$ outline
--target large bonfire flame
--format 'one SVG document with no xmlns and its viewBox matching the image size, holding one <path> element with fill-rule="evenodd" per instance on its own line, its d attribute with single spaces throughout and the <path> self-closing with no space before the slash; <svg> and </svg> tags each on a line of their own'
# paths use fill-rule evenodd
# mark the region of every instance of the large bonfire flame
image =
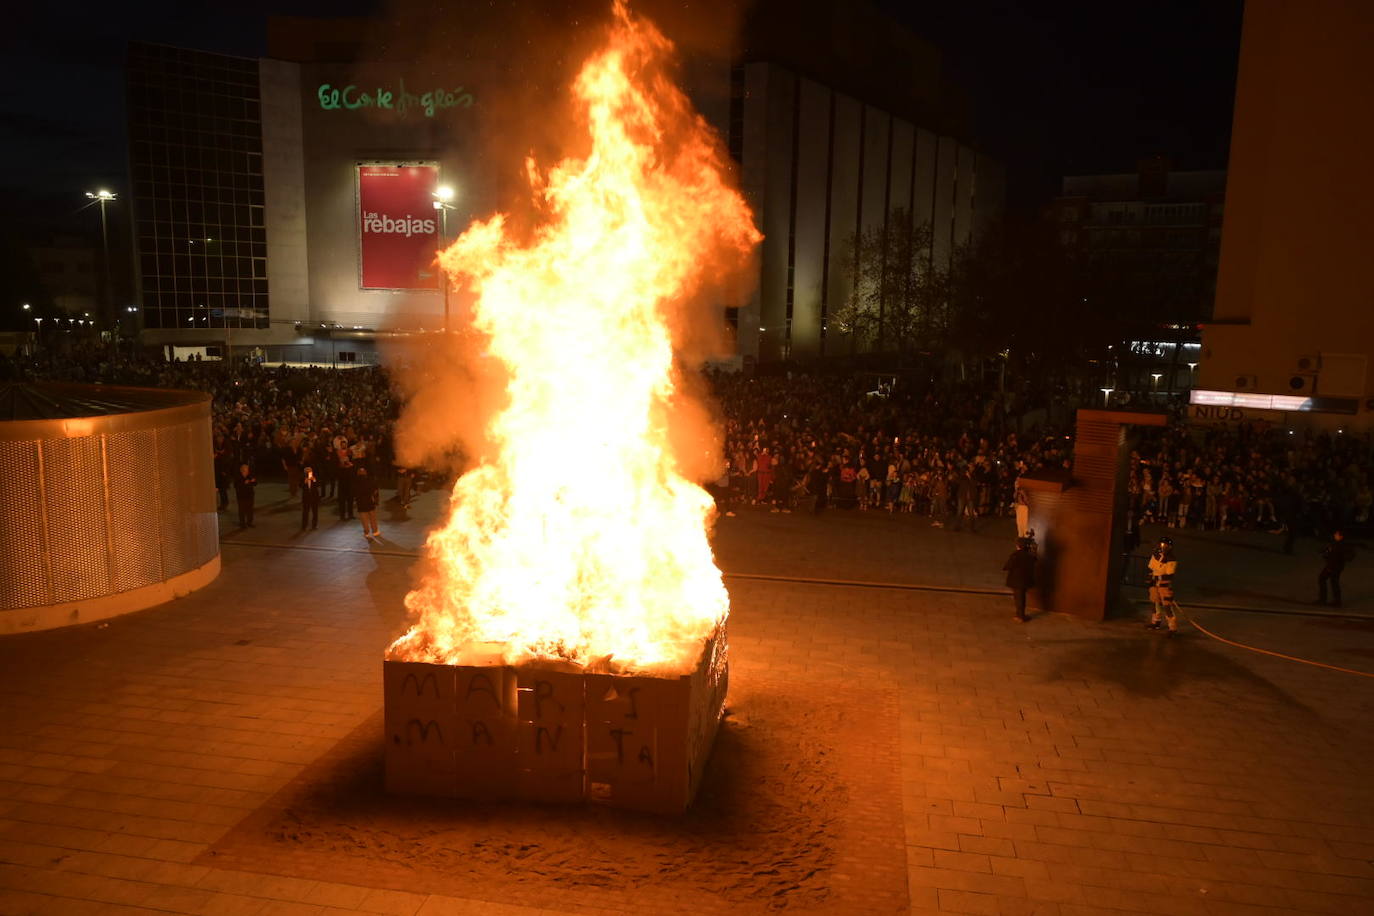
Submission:
<svg viewBox="0 0 1374 916">
<path fill-rule="evenodd" d="M 507 403 L 487 424 L 496 453 L 456 481 L 448 520 L 427 541 L 433 569 L 406 601 L 415 623 L 389 650 L 390 658 L 462 665 L 498 652 L 506 662 L 549 657 L 622 671 L 672 674 L 694 664 L 704 641 L 728 613 L 728 598 L 706 536 L 714 505 L 702 488 L 686 478 L 669 442 L 670 419 L 683 382 L 673 356 L 682 309 L 704 281 L 741 266 L 760 239 L 746 203 L 724 183 L 717 139 L 662 70 L 672 43 L 617 1 L 608 43 L 585 62 L 573 86 L 574 102 L 592 143 L 586 159 L 565 159 L 543 173 L 529 161 L 530 188 L 546 219 L 527 243 L 513 240 L 504 213 L 474 224 L 439 258 L 444 269 L 473 292 L 474 325 L 508 373 Z"/>
</svg>

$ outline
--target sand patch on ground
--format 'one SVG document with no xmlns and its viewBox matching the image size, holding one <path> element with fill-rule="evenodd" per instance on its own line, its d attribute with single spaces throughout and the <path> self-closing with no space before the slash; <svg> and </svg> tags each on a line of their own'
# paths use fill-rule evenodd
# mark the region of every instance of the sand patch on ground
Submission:
<svg viewBox="0 0 1374 916">
<path fill-rule="evenodd" d="M 901 805 L 898 787 L 896 696 L 890 691 L 835 684 L 768 681 L 732 671 L 729 714 L 721 728 L 697 804 L 678 819 L 594 807 L 562 807 L 389 797 L 381 791 L 383 730 L 380 711 L 236 827 L 198 861 L 216 867 L 574 911 L 615 909 L 660 913 L 779 910 L 877 913 L 905 911 L 907 900 Z"/>
</svg>

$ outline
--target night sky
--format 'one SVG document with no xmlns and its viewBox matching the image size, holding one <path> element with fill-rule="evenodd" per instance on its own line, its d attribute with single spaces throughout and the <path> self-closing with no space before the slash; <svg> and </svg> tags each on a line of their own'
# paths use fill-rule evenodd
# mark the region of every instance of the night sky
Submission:
<svg viewBox="0 0 1374 916">
<path fill-rule="evenodd" d="M 944 50 L 946 72 L 971 94 L 976 142 L 1009 162 L 1012 206 L 1031 208 L 1053 196 L 1062 174 L 1132 170 L 1139 157 L 1164 152 L 1180 169 L 1225 167 L 1240 29 L 1242 0 L 1160 0 L 1104 3 L 1100 0 L 878 0 L 878 5 Z M 141 3 L 30 3 L 11 11 L 0 58 L 0 147 L 4 160 L 2 188 L 12 216 L 36 218 L 56 227 L 75 219 L 83 227 L 81 192 L 103 185 L 124 192 L 123 60 L 126 41 L 139 39 L 249 56 L 264 54 L 267 15 L 359 15 L 379 6 L 366 0 L 245 0 L 221 6 L 153 0 Z"/>
<path fill-rule="evenodd" d="M 1243 0 L 947 0 L 943 2 L 880 0 L 879 4 L 944 50 L 946 72 L 972 94 L 977 138 L 1010 166 L 1013 205 L 1039 205 L 1057 192 L 1062 175 L 1133 171 L 1139 158 L 1164 153 L 1178 169 L 1226 168 L 1243 8 Z"/>
</svg>

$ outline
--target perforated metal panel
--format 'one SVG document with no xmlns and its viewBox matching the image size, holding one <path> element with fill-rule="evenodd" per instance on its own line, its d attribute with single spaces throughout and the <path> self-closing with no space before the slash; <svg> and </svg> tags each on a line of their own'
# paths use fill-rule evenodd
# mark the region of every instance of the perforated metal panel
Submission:
<svg viewBox="0 0 1374 916">
<path fill-rule="evenodd" d="M 166 578 L 189 570 L 196 554 L 195 527 L 188 511 L 192 496 L 189 468 L 191 461 L 190 437 L 185 427 L 164 427 L 157 430 L 156 450 L 158 459 L 156 467 L 159 476 L 160 502 L 158 507 L 160 535 L 163 548 L 163 567 Z"/>
<path fill-rule="evenodd" d="M 71 439 L 52 439 L 40 443 L 50 555 L 52 568 L 54 604 L 96 597 L 111 592 L 104 491 L 104 475 L 100 437 L 84 437 Z"/>
<path fill-rule="evenodd" d="M 158 512 L 148 510 L 150 505 L 157 506 L 160 500 L 159 475 L 150 472 L 149 456 L 155 455 L 156 433 L 151 429 L 106 436 L 106 455 L 111 528 L 115 559 L 114 570 L 115 574 L 114 591 L 123 591 L 160 581 L 163 576 Z"/>
<path fill-rule="evenodd" d="M 191 458 L 187 468 L 189 493 L 186 509 L 190 523 L 190 534 L 193 545 L 191 568 L 202 566 L 219 553 L 217 507 L 213 471 L 213 446 L 209 423 L 202 426 L 187 426 Z"/>
<path fill-rule="evenodd" d="M 45 567 L 46 546 L 43 528 L 46 520 L 42 508 L 38 469 L 38 443 L 31 441 L 0 441 L 0 525 L 0 608 L 9 609 L 51 604 L 51 578 Z"/>
<path fill-rule="evenodd" d="M 185 402 L 175 407 L 95 417 L 75 423 L 69 418 L 0 425 L 0 610 L 39 607 L 84 601 L 156 584 L 209 563 L 218 555 L 208 398 L 185 392 Z"/>
</svg>

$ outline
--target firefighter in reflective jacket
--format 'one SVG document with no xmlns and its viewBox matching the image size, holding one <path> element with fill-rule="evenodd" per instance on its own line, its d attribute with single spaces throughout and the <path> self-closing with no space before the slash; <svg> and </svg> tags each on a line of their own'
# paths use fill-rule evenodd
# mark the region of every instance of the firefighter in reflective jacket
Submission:
<svg viewBox="0 0 1374 916">
<path fill-rule="evenodd" d="M 1173 636 L 1179 631 L 1176 613 L 1177 605 L 1175 598 L 1173 581 L 1178 564 L 1173 552 L 1173 540 L 1168 537 L 1162 537 L 1151 555 L 1148 565 L 1149 597 L 1155 607 L 1147 628 L 1158 630 L 1163 626 L 1163 622 L 1167 619 L 1168 635 Z"/>
</svg>

